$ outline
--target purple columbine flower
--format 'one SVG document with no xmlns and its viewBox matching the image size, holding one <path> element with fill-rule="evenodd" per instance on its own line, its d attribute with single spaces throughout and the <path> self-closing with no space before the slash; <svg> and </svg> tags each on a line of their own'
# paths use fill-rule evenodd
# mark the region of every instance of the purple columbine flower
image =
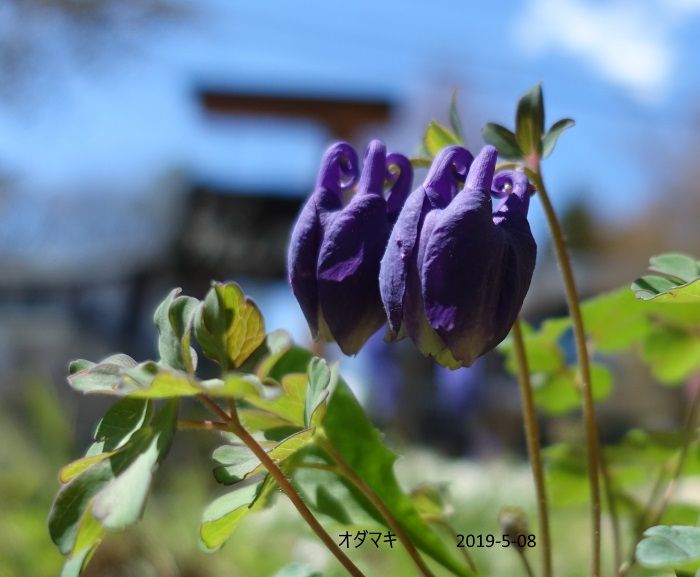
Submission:
<svg viewBox="0 0 700 577">
<path fill-rule="evenodd" d="M 471 365 L 477 358 L 492 349 L 506 337 L 519 312 L 531 281 L 536 259 L 536 247 L 527 218 L 529 202 L 529 182 L 523 173 L 512 171 L 494 174 L 497 152 L 494 147 L 486 146 L 475 159 L 465 148 L 452 146 L 441 151 L 436 157 L 424 183 L 409 196 L 391 234 L 380 269 L 380 291 L 389 320 L 390 338 L 395 339 L 408 335 L 424 354 L 434 357 L 440 364 L 452 368 Z M 491 200 L 491 194 L 502 198 L 494 213 Z"/>
<path fill-rule="evenodd" d="M 315 338 L 319 336 L 328 341 L 336 341 L 345 354 L 356 354 L 366 340 L 386 322 L 379 292 L 379 264 L 392 228 L 412 185 L 412 169 L 407 157 L 394 153 L 387 155 L 385 145 L 380 140 L 372 140 L 366 149 L 362 169 L 354 196 L 344 206 L 344 198 L 358 179 L 358 158 L 353 148 L 345 142 L 335 143 L 325 153 L 315 189 L 302 211 L 292 232 L 288 257 L 288 269 L 290 284 Z M 384 190 L 387 179 L 391 183 L 385 198 Z"/>
</svg>

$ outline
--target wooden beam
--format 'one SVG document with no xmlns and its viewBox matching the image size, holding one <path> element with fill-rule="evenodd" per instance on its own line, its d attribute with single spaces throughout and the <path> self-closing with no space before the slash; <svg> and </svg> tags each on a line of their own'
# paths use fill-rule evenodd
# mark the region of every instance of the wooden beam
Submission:
<svg viewBox="0 0 700 577">
<path fill-rule="evenodd" d="M 349 140 L 358 132 L 370 125 L 388 122 L 393 106 L 388 100 L 326 98 L 314 96 L 281 95 L 240 93 L 212 90 L 203 90 L 198 94 L 204 110 L 214 114 L 243 114 L 308 119 L 321 123 L 336 137 Z"/>
</svg>

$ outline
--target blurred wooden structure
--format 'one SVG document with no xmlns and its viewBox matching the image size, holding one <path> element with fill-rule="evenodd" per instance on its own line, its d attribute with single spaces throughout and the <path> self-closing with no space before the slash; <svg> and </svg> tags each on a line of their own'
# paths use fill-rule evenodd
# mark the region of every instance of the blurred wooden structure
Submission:
<svg viewBox="0 0 700 577">
<path fill-rule="evenodd" d="M 212 89 L 203 89 L 199 94 L 199 101 L 204 110 L 212 114 L 225 115 L 267 116 L 308 120 L 321 124 L 335 137 L 348 140 L 371 125 L 386 123 L 390 118 L 393 107 L 392 103 L 385 99 L 368 99 L 341 97 L 325 97 L 313 95 L 283 94 L 274 95 L 269 93 L 224 91 Z"/>
</svg>

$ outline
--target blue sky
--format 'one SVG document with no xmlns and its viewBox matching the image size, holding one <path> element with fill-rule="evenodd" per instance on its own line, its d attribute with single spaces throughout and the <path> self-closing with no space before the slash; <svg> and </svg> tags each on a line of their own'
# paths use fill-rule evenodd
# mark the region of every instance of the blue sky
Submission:
<svg viewBox="0 0 700 577">
<path fill-rule="evenodd" d="M 27 98 L 0 100 L 0 167 L 25 185 L 44 190 L 64 189 L 83 178 L 138 181 L 176 164 L 202 176 L 248 186 L 290 183 L 293 190 L 312 182 L 320 154 L 330 138 L 320 129 L 293 123 L 272 124 L 239 120 L 217 126 L 201 116 L 192 97 L 192 88 L 199 82 L 287 91 L 375 94 L 393 96 L 400 106 L 399 121 L 379 134 L 395 147 L 411 153 L 427 120 L 433 116 L 444 118 L 451 86 L 462 86 L 461 106 L 473 148 L 480 145 L 477 129 L 488 120 L 511 125 L 516 98 L 536 81 L 543 81 L 549 121 L 572 115 L 579 123 L 563 140 L 547 169 L 551 186 L 561 201 L 584 192 L 601 212 L 619 215 L 633 195 L 649 195 L 666 176 L 654 162 L 654 151 L 662 147 L 666 155 L 682 147 L 692 136 L 690 119 L 697 114 L 700 74 L 697 63 L 700 26 L 700 0 L 599 1 L 575 0 L 532 0 L 473 4 L 455 0 L 440 2 L 361 1 L 350 4 L 319 1 L 261 3 L 226 0 L 202 0 L 189 16 L 169 24 L 126 25 L 94 47 L 71 39 L 72 29 L 56 14 L 27 23 L 21 12 L 6 6 L 0 10 L 0 33 L 17 27 L 45 51 L 46 59 L 22 74 Z M 95 63 L 75 55 L 88 50 L 98 53 Z"/>
<path fill-rule="evenodd" d="M 399 105 L 396 121 L 374 134 L 405 153 L 415 152 L 424 127 L 433 116 L 445 121 L 452 87 L 461 86 L 460 105 L 471 148 L 480 147 L 479 128 L 489 120 L 512 126 L 517 98 L 536 82 L 543 81 L 549 123 L 565 115 L 575 118 L 578 125 L 564 136 L 544 171 L 556 206 L 561 207 L 574 198 L 587 200 L 601 219 L 631 219 L 662 191 L 676 158 L 693 140 L 697 145 L 700 108 L 700 0 L 530 0 L 511 2 L 360 0 L 350 3 L 315 0 L 264 3 L 229 0 L 201 0 L 195 4 L 181 0 L 187 14 L 168 23 L 138 21 L 127 14 L 116 16 L 116 26 L 106 34 L 93 33 L 89 40 L 79 37 L 65 17 L 51 12 L 29 15 L 16 3 L 0 4 L 0 42 L 32 47 L 39 57 L 22 67 L 11 90 L 0 90 L 0 173 L 10 180 L 24 210 L 42 211 L 41 198 L 68 195 L 89 183 L 94 195 L 130 196 L 174 168 L 184 168 L 189 174 L 243 188 L 306 190 L 313 184 L 320 157 L 330 138 L 321 128 L 293 122 L 266 122 L 242 118 L 216 124 L 202 115 L 192 94 L 199 83 L 263 90 L 392 97 Z M 258 290 L 263 307 L 274 320 L 290 313 L 289 301 L 279 297 L 280 287 Z M 25 227 L 21 222 L 5 228 L 1 219 L 15 219 L 10 201 L 0 215 L 0 225 L 21 245 Z M 538 203 L 533 203 L 532 220 L 539 235 L 543 229 Z M 306 330 L 299 314 L 294 332 L 301 336 Z M 41 222 L 54 223 L 49 213 Z"/>
</svg>

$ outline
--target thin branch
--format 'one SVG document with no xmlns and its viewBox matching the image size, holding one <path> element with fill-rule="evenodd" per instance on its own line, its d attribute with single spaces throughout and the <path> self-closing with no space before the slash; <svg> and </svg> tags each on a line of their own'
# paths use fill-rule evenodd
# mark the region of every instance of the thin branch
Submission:
<svg viewBox="0 0 700 577">
<path fill-rule="evenodd" d="M 382 516 L 390 528 L 393 530 L 420 571 L 426 577 L 434 577 L 434 575 L 427 566 L 414 545 L 408 537 L 398 521 L 382 500 L 376 493 L 345 461 L 338 451 L 328 442 L 321 442 L 320 445 L 333 461 L 339 469 L 367 498 Z"/>
<path fill-rule="evenodd" d="M 546 190 L 540 171 L 539 160 L 537 160 L 534 170 L 529 170 L 528 174 L 532 175 L 549 225 L 556 256 L 559 263 L 572 324 L 581 376 L 584 421 L 586 434 L 587 462 L 591 501 L 591 537 L 592 545 L 591 568 L 591 577 L 600 577 L 601 553 L 601 503 L 599 481 L 599 435 L 591 382 L 590 364 L 586 342 L 584 326 L 580 306 L 580 301 L 561 227 Z"/>
<path fill-rule="evenodd" d="M 543 573 L 544 577 L 552 577 L 552 558 L 548 503 L 544 473 L 544 469 L 539 442 L 539 431 L 529 370 L 524 339 L 522 333 L 520 320 L 518 318 L 513 327 L 512 332 L 522 406 L 523 420 L 528 450 L 536 492 L 539 527 L 542 544 L 541 552 Z"/>
</svg>

